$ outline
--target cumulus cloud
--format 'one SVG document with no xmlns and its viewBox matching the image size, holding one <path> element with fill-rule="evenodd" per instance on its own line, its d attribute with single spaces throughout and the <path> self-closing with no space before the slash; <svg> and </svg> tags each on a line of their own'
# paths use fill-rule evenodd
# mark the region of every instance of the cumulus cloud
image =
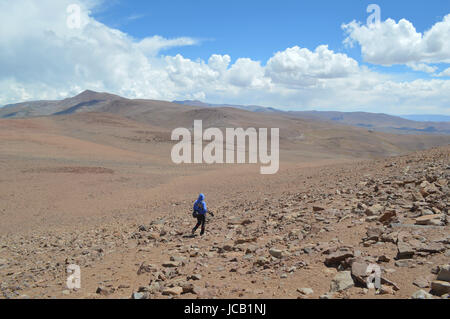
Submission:
<svg viewBox="0 0 450 319">
<path fill-rule="evenodd" d="M 405 19 L 401 19 L 398 23 L 391 19 L 386 20 L 376 24 L 366 25 L 354 21 L 341 25 L 347 35 L 344 43 L 351 44 L 358 43 L 361 47 L 361 51 L 365 61 L 370 63 L 388 66 L 396 64 L 425 63 L 450 63 L 450 28 L 450 13 L 439 22 L 435 24 L 428 30 L 423 33 L 417 32 L 413 24 Z"/>
<path fill-rule="evenodd" d="M 341 78 L 349 76 L 359 71 L 358 63 L 344 54 L 335 53 L 325 45 L 321 45 L 313 52 L 307 49 L 296 46 L 289 48 L 282 52 L 278 52 L 268 61 L 267 66 L 266 73 L 274 82 L 292 85 L 310 85 L 315 84 L 317 79 L 322 79 Z"/>
<path fill-rule="evenodd" d="M 207 61 L 187 59 L 180 54 L 164 55 L 164 50 L 180 46 L 197 45 L 198 41 L 188 37 L 168 39 L 158 35 L 152 35 L 143 39 L 135 39 L 122 31 L 111 28 L 95 20 L 90 14 L 100 2 L 93 0 L 80 0 L 81 14 L 80 28 L 69 28 L 67 23 L 68 15 L 67 8 L 74 0 L 20 0 L 12 1 L 0 0 L 0 105 L 26 100 L 43 99 L 57 99 L 76 94 L 86 89 L 110 92 L 131 98 L 143 98 L 169 100 L 180 99 L 198 99 L 219 103 L 254 104 L 282 107 L 301 107 L 311 109 L 362 110 L 409 114 L 426 106 L 428 112 L 449 113 L 450 93 L 449 82 L 444 79 L 422 80 L 406 82 L 396 82 L 388 75 L 378 73 L 358 64 L 356 60 L 342 53 L 337 53 L 322 44 L 313 50 L 296 46 L 276 53 L 267 61 L 256 61 L 248 57 L 238 57 L 232 64 L 232 58 L 228 55 L 213 54 Z M 431 61 L 444 61 L 447 43 L 439 44 L 439 33 L 428 31 L 426 39 L 428 54 L 426 59 L 416 52 L 414 57 L 399 61 L 419 70 L 434 72 L 434 67 L 426 65 Z M 364 39 L 367 31 L 359 32 L 363 27 L 354 25 L 354 39 Z M 377 61 L 381 58 L 377 48 L 370 47 L 368 56 Z M 402 57 L 400 53 L 391 53 L 391 58 L 383 63 L 393 63 Z M 443 71 L 440 76 L 445 76 L 449 71 Z M 435 27 L 442 31 L 443 26 Z M 403 40 L 401 31 L 398 36 Z"/>
</svg>

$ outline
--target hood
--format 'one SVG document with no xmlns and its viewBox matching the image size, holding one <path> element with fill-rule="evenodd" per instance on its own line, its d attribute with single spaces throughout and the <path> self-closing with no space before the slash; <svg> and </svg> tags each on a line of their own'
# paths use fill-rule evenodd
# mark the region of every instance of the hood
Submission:
<svg viewBox="0 0 450 319">
<path fill-rule="evenodd" d="M 203 201 L 205 197 L 203 193 L 201 193 L 198 198 L 198 201 Z"/>
</svg>

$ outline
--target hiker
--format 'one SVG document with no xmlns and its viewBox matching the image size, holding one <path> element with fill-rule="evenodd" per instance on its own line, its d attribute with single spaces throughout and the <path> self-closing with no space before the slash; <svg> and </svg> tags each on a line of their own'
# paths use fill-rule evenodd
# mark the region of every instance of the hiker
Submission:
<svg viewBox="0 0 450 319">
<path fill-rule="evenodd" d="M 204 194 L 201 193 L 196 201 L 195 201 L 193 209 L 193 217 L 197 218 L 197 222 L 196 226 L 192 229 L 192 234 L 195 234 L 196 231 L 201 224 L 201 230 L 200 234 L 201 236 L 204 234 L 205 230 L 206 214 L 208 213 L 212 216 L 214 216 L 213 213 L 207 210 L 206 202 L 204 201 L 205 197 Z"/>
</svg>

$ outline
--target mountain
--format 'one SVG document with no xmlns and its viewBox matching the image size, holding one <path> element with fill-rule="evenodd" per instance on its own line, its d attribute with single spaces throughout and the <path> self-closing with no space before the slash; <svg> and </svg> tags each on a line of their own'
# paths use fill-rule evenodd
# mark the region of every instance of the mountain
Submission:
<svg viewBox="0 0 450 319">
<path fill-rule="evenodd" d="M 366 128 L 370 130 L 401 134 L 450 134 L 450 123 L 440 122 L 419 122 L 406 119 L 396 116 L 381 113 L 353 112 L 319 111 L 290 111 L 288 113 L 296 117 L 330 122 Z"/>
<path fill-rule="evenodd" d="M 201 107 L 213 108 L 218 107 L 228 107 L 245 110 L 255 112 L 283 112 L 281 111 L 271 107 L 266 107 L 254 105 L 250 105 L 244 106 L 244 105 L 222 104 L 216 104 L 206 103 L 196 100 L 186 100 L 182 101 L 174 101 L 172 102 L 178 104 L 187 105 Z"/>
<path fill-rule="evenodd" d="M 255 112 L 267 112 L 283 114 L 287 114 L 291 116 L 304 119 L 331 122 L 365 128 L 370 130 L 377 131 L 400 134 L 450 134 L 450 122 L 450 118 L 443 115 L 423 115 L 397 116 L 364 112 L 349 112 L 327 111 L 284 111 L 272 108 L 257 106 L 249 106 L 205 103 L 200 101 L 195 101 L 188 100 L 184 101 L 174 101 L 174 103 L 202 107 L 230 107 Z"/>
<path fill-rule="evenodd" d="M 361 113 L 315 112 L 252 111 L 228 106 L 218 106 L 210 107 L 198 101 L 197 106 L 156 100 L 128 99 L 113 94 L 85 91 L 78 95 L 59 101 L 39 101 L 14 104 L 0 109 L 0 116 L 3 126 L 20 125 L 31 126 L 42 125 L 46 128 L 58 128 L 58 134 L 109 145 L 120 145 L 121 149 L 139 149 L 152 145 L 153 141 L 159 141 L 168 148 L 173 144 L 170 137 L 172 129 L 180 127 L 192 128 L 194 120 L 203 120 L 203 128 L 216 127 L 222 129 L 235 127 L 280 128 L 280 147 L 285 157 L 297 161 L 302 158 L 314 159 L 321 158 L 368 158 L 402 154 L 412 151 L 450 143 L 450 135 L 438 135 L 444 131 L 446 123 L 441 123 L 442 127 L 438 127 L 429 134 L 426 128 L 422 130 L 421 123 L 381 114 Z M 392 129 L 389 134 L 382 130 L 398 124 L 400 128 Z M 391 134 L 392 131 L 414 133 L 416 135 L 398 134 Z M 26 122 L 13 121 L 19 118 L 26 118 Z"/>
<path fill-rule="evenodd" d="M 25 102 L 7 105 L 0 109 L 0 118 L 21 118 L 68 114 L 98 109 L 115 101 L 127 100 L 119 96 L 107 93 L 101 93 L 89 90 L 85 90 L 85 91 L 73 97 L 60 100 L 44 101 L 37 101 Z"/>
<path fill-rule="evenodd" d="M 400 117 L 410 120 L 414 121 L 425 122 L 450 122 L 450 116 L 446 115 L 429 114 L 427 115 L 400 115 Z"/>
</svg>

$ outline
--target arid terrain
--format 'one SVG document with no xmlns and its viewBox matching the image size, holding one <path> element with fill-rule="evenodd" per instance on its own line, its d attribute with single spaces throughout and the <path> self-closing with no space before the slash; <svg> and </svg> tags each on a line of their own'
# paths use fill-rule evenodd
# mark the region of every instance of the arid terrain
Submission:
<svg viewBox="0 0 450 319">
<path fill-rule="evenodd" d="M 398 135 L 269 112 L 254 112 L 226 107 L 209 108 L 146 100 L 129 100 L 112 95 L 88 91 L 64 101 L 26 103 L 0 110 L 0 132 L 0 298 L 353 298 L 442 298 L 448 298 L 450 274 L 450 227 L 447 222 L 449 210 L 450 135 Z M 193 164 L 174 165 L 169 156 L 175 142 L 170 140 L 171 130 L 177 127 L 191 128 L 195 119 L 202 119 L 205 127 L 280 127 L 280 171 L 273 175 L 259 175 L 260 164 L 219 165 Z M 200 192 L 205 193 L 208 206 L 216 216 L 208 217 L 205 236 L 189 236 L 196 221 L 191 214 L 192 205 Z M 372 263 L 382 269 L 381 288 L 377 291 L 366 287 L 366 267 Z M 81 271 L 81 288 L 74 291 L 66 287 L 68 264 L 80 265 Z"/>
</svg>

